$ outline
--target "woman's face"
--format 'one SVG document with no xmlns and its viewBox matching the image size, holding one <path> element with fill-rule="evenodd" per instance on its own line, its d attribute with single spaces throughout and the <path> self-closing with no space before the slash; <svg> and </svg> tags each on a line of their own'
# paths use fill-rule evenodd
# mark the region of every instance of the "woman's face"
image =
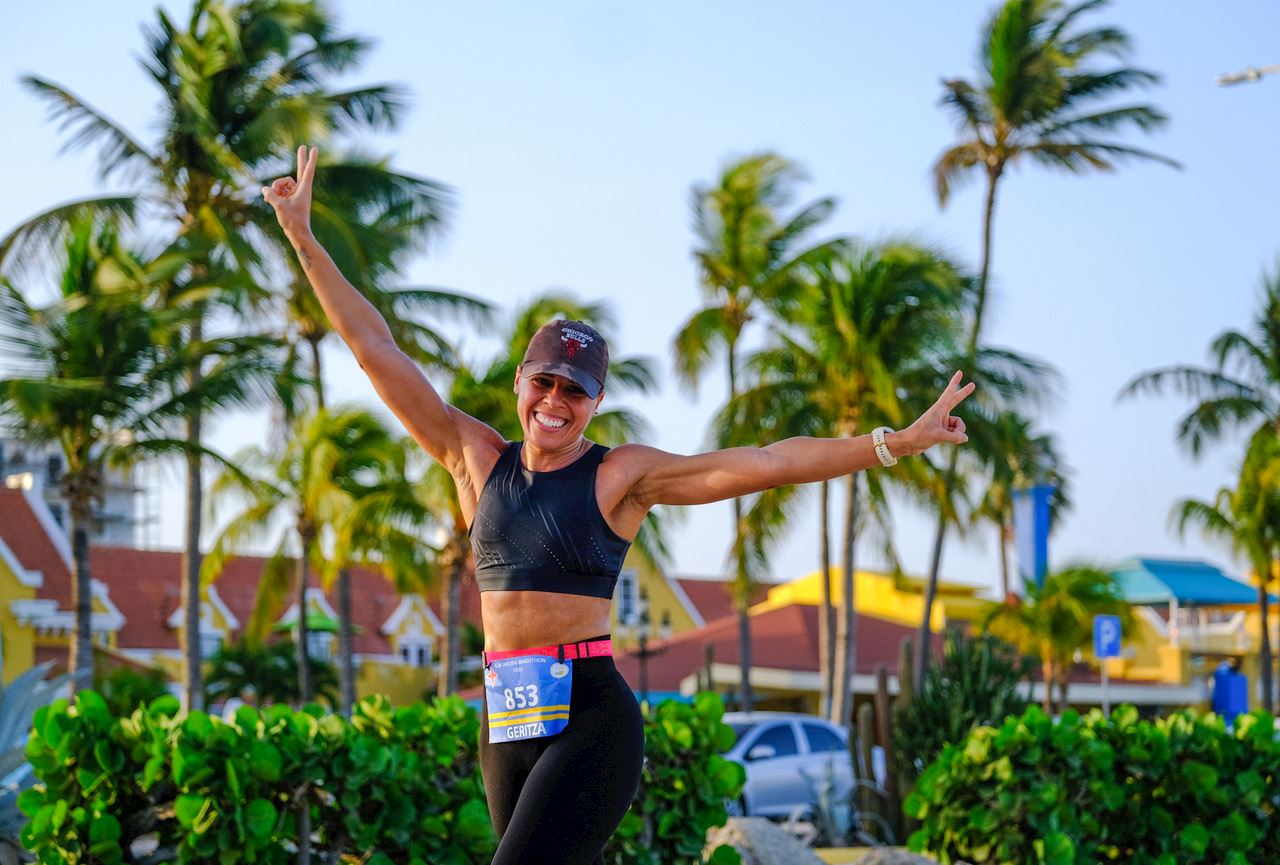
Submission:
<svg viewBox="0 0 1280 865">
<path fill-rule="evenodd" d="M 560 450 L 576 444 L 594 415 L 604 395 L 603 391 L 593 400 L 583 389 L 569 378 L 549 373 L 534 373 L 527 375 L 517 373 L 515 385 L 519 418 L 527 443 L 542 450 Z"/>
</svg>

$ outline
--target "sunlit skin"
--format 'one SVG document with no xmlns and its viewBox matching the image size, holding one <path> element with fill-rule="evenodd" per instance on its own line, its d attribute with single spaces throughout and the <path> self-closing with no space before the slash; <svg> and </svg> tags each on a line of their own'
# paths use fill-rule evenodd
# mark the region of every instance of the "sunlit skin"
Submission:
<svg viewBox="0 0 1280 865">
<path fill-rule="evenodd" d="M 507 442 L 494 429 L 445 403 L 416 364 L 398 348 L 382 316 L 343 276 L 310 231 L 310 211 L 317 150 L 298 148 L 298 178 L 280 178 L 261 191 L 273 209 L 327 315 L 368 376 L 381 398 L 429 455 L 449 471 L 457 487 L 460 506 L 469 526 L 474 516 L 479 495 Z M 597 472 L 595 496 L 605 522 L 619 536 L 632 539 L 654 505 L 691 505 L 725 500 L 778 486 L 827 480 L 879 466 L 870 434 L 838 439 L 795 437 L 761 447 L 742 447 L 685 456 L 638 444 L 622 444 L 607 453 Z M 611 600 L 535 591 L 488 591 L 480 594 L 486 650 L 498 651 L 567 643 L 610 631 Z M 605 394 L 592 399 L 572 380 L 556 375 L 518 373 L 513 383 L 524 440 L 521 456 L 525 469 L 548 472 L 569 465 L 591 447 L 583 435 Z M 965 423 L 951 412 L 975 390 L 957 371 L 933 405 L 905 429 L 887 433 L 884 440 L 893 457 L 918 455 L 938 443 L 958 445 L 967 441 Z"/>
<path fill-rule="evenodd" d="M 480 594 L 487 649 L 524 648 L 574 641 L 610 632 L 610 599 L 529 591 L 488 591 Z M 524 467 L 532 471 L 551 471 L 571 464 L 590 447 L 583 434 L 605 396 L 603 391 L 593 401 L 578 384 L 565 377 L 542 373 L 526 376 L 517 373 L 514 388 L 517 398 L 517 410 L 524 435 L 521 457 Z M 554 430 L 539 422 L 541 416 L 567 421 L 561 429 Z M 489 637 L 501 634 L 502 644 Z M 602 465 L 601 476 L 608 476 Z M 598 477 L 597 496 L 601 485 Z"/>
</svg>

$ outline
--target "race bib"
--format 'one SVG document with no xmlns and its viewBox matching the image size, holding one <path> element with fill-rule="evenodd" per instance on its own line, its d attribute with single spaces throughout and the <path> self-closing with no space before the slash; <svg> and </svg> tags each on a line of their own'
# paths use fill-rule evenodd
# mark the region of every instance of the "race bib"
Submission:
<svg viewBox="0 0 1280 865">
<path fill-rule="evenodd" d="M 527 655 L 496 660 L 489 663 L 485 670 L 486 703 L 490 743 L 509 742 L 555 735 L 564 729 L 569 719 L 572 673 L 572 659 L 561 661 L 547 655 Z"/>
</svg>

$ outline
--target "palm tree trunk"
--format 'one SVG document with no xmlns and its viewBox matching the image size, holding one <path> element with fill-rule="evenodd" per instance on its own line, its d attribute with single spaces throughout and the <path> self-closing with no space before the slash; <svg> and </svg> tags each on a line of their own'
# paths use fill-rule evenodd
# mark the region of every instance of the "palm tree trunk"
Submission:
<svg viewBox="0 0 1280 865">
<path fill-rule="evenodd" d="M 820 712 L 824 717 L 830 717 L 831 711 L 834 676 L 835 644 L 834 639 L 834 610 L 831 597 L 830 586 L 831 559 L 830 550 L 829 509 L 830 484 L 824 480 L 820 485 L 820 562 L 821 606 L 819 612 L 819 640 L 821 677 Z"/>
<path fill-rule="evenodd" d="M 992 167 L 988 172 L 988 182 L 984 207 L 984 216 L 982 246 L 982 261 L 976 293 L 974 316 L 967 349 L 967 358 L 971 364 L 976 358 L 984 316 L 990 268 L 993 234 L 993 221 L 998 182 L 1003 170 L 1003 165 Z"/>
<path fill-rule="evenodd" d="M 184 620 L 182 658 L 182 667 L 184 701 L 189 710 L 200 710 L 204 708 L 202 673 L 203 659 L 200 630 L 200 602 L 201 594 L 200 573 L 202 561 L 200 546 L 203 504 L 202 459 L 197 453 L 188 452 L 186 456 L 186 522 L 182 565 L 181 602 Z M 192 445 L 199 446 L 202 439 L 202 412 L 194 409 L 187 417 L 186 441 Z M 200 385 L 203 375 L 201 365 L 197 360 L 188 370 L 188 385 L 193 389 Z M 203 321 L 201 315 L 193 324 L 190 331 L 190 344 L 199 345 L 203 338 Z"/>
<path fill-rule="evenodd" d="M 81 493 L 78 501 L 71 501 L 71 533 L 74 573 L 71 587 L 72 591 L 71 603 L 76 618 L 72 634 L 69 661 L 72 692 L 84 687 L 92 687 L 93 656 L 91 622 L 91 577 L 89 555 L 90 504 L 86 494 Z"/>
<path fill-rule="evenodd" d="M 945 505 L 955 484 L 958 449 L 952 447 L 944 482 L 943 502 L 939 502 L 940 508 L 939 519 L 931 555 L 929 574 L 925 592 L 921 623 L 917 633 L 916 682 L 923 681 L 923 675 L 928 666 L 931 654 L 931 617 L 932 605 L 936 597 L 943 550 L 950 509 Z M 981 269 L 976 294 L 974 314 L 967 348 L 966 361 L 971 369 L 976 360 L 985 306 L 991 259 L 993 220 L 998 182 L 1003 170 L 1003 164 L 988 168 L 988 182 L 984 208 Z"/>
<path fill-rule="evenodd" d="M 1262 692 L 1263 690 L 1262 707 L 1268 713 L 1274 713 L 1273 698 L 1273 674 L 1272 651 L 1270 642 L 1269 605 L 1267 583 L 1264 572 L 1259 574 L 1259 592 L 1258 601 L 1260 613 L 1261 634 L 1259 654 Z"/>
<path fill-rule="evenodd" d="M 352 619 L 351 574 L 349 569 L 344 567 L 339 570 L 337 581 L 339 628 L 338 643 L 341 713 L 349 718 L 355 701 L 355 675 Z"/>
<path fill-rule="evenodd" d="M 930 569 L 923 596 L 923 607 L 917 633 L 916 644 L 919 648 L 914 660 L 915 668 L 915 682 L 922 682 L 929 665 L 928 660 L 931 650 L 931 610 L 936 596 L 943 548 L 949 516 L 949 509 L 946 504 L 954 476 L 954 472 L 958 453 L 953 449 L 944 484 L 943 500 L 938 503 L 939 511 L 939 519 L 934 538 L 930 562 Z"/>
<path fill-rule="evenodd" d="M 851 474 L 846 477 L 847 491 L 843 556 L 842 595 L 840 614 L 837 621 L 837 651 L 835 656 L 834 687 L 832 721 L 852 730 L 853 708 L 855 701 L 854 681 L 856 674 L 856 644 L 857 632 L 856 609 L 856 573 L 855 564 L 856 528 L 858 509 L 858 474 Z"/>
<path fill-rule="evenodd" d="M 740 689 L 741 693 L 738 707 L 739 711 L 749 712 L 753 711 L 754 701 L 754 695 L 750 677 L 750 673 L 752 666 L 752 644 L 750 630 L 749 600 L 740 596 L 738 603 L 738 632 L 740 663 Z"/>
<path fill-rule="evenodd" d="M 314 381 L 314 385 L 317 396 L 317 407 L 320 411 L 325 409 L 325 399 L 322 375 L 322 363 L 319 338 L 310 338 L 308 343 L 312 357 Z"/>
<path fill-rule="evenodd" d="M 735 567 L 735 597 L 737 608 L 740 669 L 740 711 L 753 711 L 754 697 L 750 679 L 752 660 L 749 612 L 752 584 L 746 560 L 745 540 L 742 523 L 742 500 L 734 497 L 733 504 Z M 731 403 L 738 394 L 736 384 L 736 338 L 730 337 L 727 348 L 727 366 Z"/>
<path fill-rule="evenodd" d="M 1053 707 L 1052 692 L 1055 679 L 1052 661 L 1052 658 L 1047 649 L 1042 648 L 1042 674 L 1044 682 L 1044 693 L 1042 699 L 1042 706 L 1046 714 L 1053 715 Z"/>
<path fill-rule="evenodd" d="M 439 696 L 444 697 L 456 692 L 458 679 L 458 659 L 460 648 L 460 641 L 458 615 L 462 575 L 466 559 L 460 548 L 466 539 L 465 535 L 451 541 L 452 554 L 446 568 L 446 585 L 442 603 L 446 629 L 441 652 L 437 692 Z"/>
<path fill-rule="evenodd" d="M 295 592 L 295 600 L 298 610 L 296 637 L 297 643 L 295 649 L 298 665 L 300 703 L 305 704 L 312 699 L 312 684 L 308 660 L 307 589 L 309 578 L 309 557 L 312 540 L 307 530 L 302 530 L 300 534 L 302 538 L 301 552 L 297 564 L 297 576 Z"/>
<path fill-rule="evenodd" d="M 998 537 L 1000 568 L 1002 592 L 1001 599 L 1006 601 L 1011 593 L 1009 576 L 1008 551 L 1008 534 L 1002 517 L 998 527 Z"/>
</svg>

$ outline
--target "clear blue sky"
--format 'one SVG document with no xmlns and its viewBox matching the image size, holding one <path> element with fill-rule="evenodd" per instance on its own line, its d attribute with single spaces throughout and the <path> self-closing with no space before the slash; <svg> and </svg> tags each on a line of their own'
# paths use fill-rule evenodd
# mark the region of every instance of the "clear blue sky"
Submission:
<svg viewBox="0 0 1280 865">
<path fill-rule="evenodd" d="M 940 77 L 973 74 L 980 25 L 992 2 L 798 3 L 705 1 L 697 3 L 335 3 L 342 30 L 378 40 L 370 61 L 349 83 L 404 82 L 414 103 L 402 128 L 371 143 L 400 167 L 455 186 L 460 206 L 450 236 L 412 265 L 405 280 L 459 288 L 508 306 L 552 285 L 611 300 L 622 326 L 617 352 L 652 354 L 667 373 L 670 337 L 698 301 L 686 201 L 691 183 L 711 180 L 729 157 L 770 148 L 805 165 L 811 177 L 804 196 L 835 195 L 841 205 L 828 230 L 873 238 L 906 232 L 937 243 L 976 267 L 979 246 L 980 186 L 967 187 L 940 213 L 928 182 L 928 167 L 954 134 L 938 103 Z M 1180 542 L 1167 526 L 1170 504 L 1181 496 L 1207 497 L 1229 480 L 1238 449 L 1223 446 L 1195 465 L 1173 444 L 1173 426 L 1186 405 L 1177 397 L 1115 403 L 1117 388 L 1140 370 L 1172 363 L 1204 363 L 1209 339 L 1227 327 L 1245 327 L 1256 305 L 1260 278 L 1280 251 L 1276 146 L 1280 77 L 1230 89 L 1214 86 L 1217 73 L 1280 61 L 1280 7 L 1260 0 L 1215 4 L 1166 4 L 1129 0 L 1092 18 L 1128 29 L 1137 44 L 1135 63 L 1163 74 L 1164 85 L 1143 95 L 1173 117 L 1168 130 L 1141 143 L 1182 161 L 1183 172 L 1146 164 L 1083 179 L 1018 169 L 1003 184 L 996 222 L 991 340 L 1050 361 L 1064 374 L 1067 389 L 1039 423 L 1056 434 L 1074 473 L 1076 508 L 1053 539 L 1050 558 L 1107 561 L 1131 554 L 1202 556 L 1231 568 L 1230 556 L 1195 537 Z M 56 156 L 60 138 L 38 103 L 17 87 L 17 75 L 32 71 L 61 82 L 150 142 L 155 97 L 136 61 L 144 46 L 138 27 L 154 15 L 155 3 L 122 0 L 109 5 L 23 2 L 7 8 L 0 43 L 0 104 L 6 128 L 0 172 L 0 232 L 52 204 L 99 190 L 89 155 Z M 697 401 L 680 393 L 666 374 L 662 394 L 639 404 L 658 432 L 653 443 L 679 452 L 697 450 L 724 387 L 719 374 L 708 377 Z M 720 573 L 730 537 L 727 505 L 693 511 L 677 533 L 675 572 Z M 995 544 L 984 534 L 948 545 L 944 575 L 994 586 Z M 774 559 L 777 578 L 795 577 L 816 565 L 816 508 L 809 509 Z M 901 505 L 896 538 L 908 569 L 922 571 L 927 563 L 932 521 Z M 327 367 L 337 395 L 371 402 L 377 399 L 344 349 L 334 345 Z M 160 541 L 175 548 L 181 541 L 181 479 L 170 470 L 162 499 Z M 220 425 L 212 443 L 229 450 L 257 439 L 266 424 L 238 418 Z M 164 5 L 181 19 L 190 4 L 172 0 Z"/>
</svg>

